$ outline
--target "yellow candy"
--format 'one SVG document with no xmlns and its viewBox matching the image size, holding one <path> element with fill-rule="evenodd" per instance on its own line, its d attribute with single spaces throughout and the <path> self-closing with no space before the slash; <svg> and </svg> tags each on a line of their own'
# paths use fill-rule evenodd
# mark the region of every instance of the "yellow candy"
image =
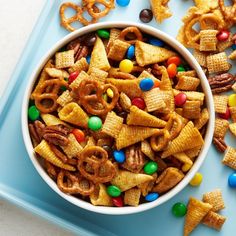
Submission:
<svg viewBox="0 0 236 236">
<path fill-rule="evenodd" d="M 199 186 L 201 184 L 203 177 L 201 173 L 197 172 L 193 178 L 190 182 L 189 184 L 192 186 Z"/>
<path fill-rule="evenodd" d="M 231 107 L 236 106 L 236 94 L 233 94 L 229 96 L 228 101 L 228 105 Z"/>
<path fill-rule="evenodd" d="M 125 59 L 121 61 L 119 65 L 119 68 L 121 72 L 123 72 L 130 73 L 133 69 L 133 64 L 131 60 Z"/>
<path fill-rule="evenodd" d="M 107 94 L 103 94 L 103 99 L 107 102 L 108 101 L 108 97 Z"/>
<path fill-rule="evenodd" d="M 108 88 L 106 92 L 107 92 L 108 97 L 113 98 L 114 94 L 112 90 L 113 89 Z"/>
<path fill-rule="evenodd" d="M 184 164 L 182 167 L 182 171 L 185 172 L 186 172 L 190 169 L 192 165 L 188 164 Z"/>
</svg>

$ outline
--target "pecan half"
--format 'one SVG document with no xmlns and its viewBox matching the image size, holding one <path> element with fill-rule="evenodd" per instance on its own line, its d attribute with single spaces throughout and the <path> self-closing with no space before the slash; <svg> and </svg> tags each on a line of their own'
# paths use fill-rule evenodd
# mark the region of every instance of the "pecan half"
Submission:
<svg viewBox="0 0 236 236">
<path fill-rule="evenodd" d="M 60 124 L 58 125 L 47 126 L 44 130 L 43 138 L 48 142 L 51 144 L 63 146 L 66 146 L 68 143 L 69 142 L 68 137 L 67 137 L 70 132 L 69 128 L 68 128 L 65 126 Z"/>
<path fill-rule="evenodd" d="M 89 51 L 88 47 L 84 45 L 82 45 L 81 40 L 82 39 L 77 39 L 73 41 L 67 45 L 67 49 L 70 50 L 74 50 L 74 56 L 75 62 L 79 60 L 83 57 L 86 57 L 88 55 Z"/>
<path fill-rule="evenodd" d="M 131 145 L 133 146 L 128 147 L 125 152 L 126 158 L 126 160 L 122 166 L 126 169 L 132 172 L 138 173 L 136 172 L 138 172 L 142 169 L 146 162 L 144 154 L 142 152 L 140 147 L 135 145 Z"/>
<path fill-rule="evenodd" d="M 157 63 L 153 65 L 152 68 L 151 73 L 155 76 L 157 77 L 161 75 L 161 73 L 159 69 L 159 65 Z"/>
<path fill-rule="evenodd" d="M 41 142 L 43 134 L 43 129 L 44 131 L 45 126 L 41 121 L 37 120 L 35 121 L 33 122 L 35 123 L 29 124 L 29 129 L 30 135 L 32 139 L 34 146 L 36 146 Z"/>
<path fill-rule="evenodd" d="M 216 148 L 219 152 L 225 152 L 226 148 L 227 150 L 227 145 L 223 139 L 222 138 L 218 138 L 214 137 L 213 140 L 213 142 Z"/>
<path fill-rule="evenodd" d="M 213 94 L 216 94 L 224 92 L 230 90 L 232 86 L 235 81 L 235 77 L 232 74 L 228 73 L 225 73 L 218 75 L 208 78 L 208 81 L 211 88 Z"/>
</svg>

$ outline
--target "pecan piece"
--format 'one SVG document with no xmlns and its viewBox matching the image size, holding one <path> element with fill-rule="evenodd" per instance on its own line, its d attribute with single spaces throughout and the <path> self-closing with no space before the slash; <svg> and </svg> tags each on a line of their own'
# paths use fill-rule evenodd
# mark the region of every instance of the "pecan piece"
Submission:
<svg viewBox="0 0 236 236">
<path fill-rule="evenodd" d="M 43 138 L 48 142 L 51 144 L 63 146 L 66 146 L 68 143 L 69 142 L 68 137 L 67 137 L 70 132 L 69 128 L 68 128 L 65 126 L 60 124 L 58 125 L 47 126 L 44 130 Z"/>
<path fill-rule="evenodd" d="M 77 61 L 81 59 L 82 57 L 86 57 L 88 55 L 89 51 L 88 47 L 84 45 L 82 45 L 80 37 L 79 39 L 77 39 L 68 44 L 67 47 L 68 50 L 74 50 L 74 57 L 75 61 Z"/>
<path fill-rule="evenodd" d="M 225 139 L 214 137 L 213 140 L 213 142 L 216 148 L 219 152 L 225 152 L 226 148 L 227 150 L 227 145 L 224 140 Z"/>
<path fill-rule="evenodd" d="M 138 173 L 136 172 L 138 172 L 142 169 L 146 162 L 144 154 L 142 152 L 140 147 L 138 146 L 133 145 L 129 147 L 125 150 L 126 160 L 122 166 L 126 169 L 132 172 Z"/>
<path fill-rule="evenodd" d="M 35 121 L 33 122 L 35 123 L 29 124 L 29 129 L 30 135 L 32 139 L 34 146 L 36 146 L 41 142 L 43 134 L 43 129 L 44 131 L 45 126 L 41 121 L 37 120 Z"/>
<path fill-rule="evenodd" d="M 161 74 L 159 67 L 159 66 L 157 63 L 153 65 L 152 68 L 151 73 L 155 76 L 160 76 Z"/>
</svg>

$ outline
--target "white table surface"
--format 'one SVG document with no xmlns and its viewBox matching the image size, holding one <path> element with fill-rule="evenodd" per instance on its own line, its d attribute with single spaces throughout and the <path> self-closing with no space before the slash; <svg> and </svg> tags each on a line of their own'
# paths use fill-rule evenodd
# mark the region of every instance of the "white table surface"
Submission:
<svg viewBox="0 0 236 236">
<path fill-rule="evenodd" d="M 8 1 L 4 0 L 0 0 L 0 45 L 1 49 L 0 56 L 0 98 L 4 91 L 16 64 L 26 43 L 32 29 L 43 6 L 46 1 L 55 1 L 53 0 L 14 0 Z M 68 236 L 73 234 L 64 231 L 64 230 L 42 219 L 20 209 L 0 199 L 0 235 L 9 236 L 46 236 L 50 235 L 57 236 Z"/>
</svg>

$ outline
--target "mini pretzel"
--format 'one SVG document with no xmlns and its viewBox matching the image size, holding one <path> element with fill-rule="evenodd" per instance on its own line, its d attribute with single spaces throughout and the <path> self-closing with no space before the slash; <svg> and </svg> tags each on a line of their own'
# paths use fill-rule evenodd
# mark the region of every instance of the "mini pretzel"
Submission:
<svg viewBox="0 0 236 236">
<path fill-rule="evenodd" d="M 135 44 L 137 40 L 142 41 L 143 41 L 143 37 L 142 34 L 137 27 L 129 27 L 125 28 L 125 29 L 121 31 L 120 36 L 119 38 L 124 41 L 126 41 L 126 42 L 131 44 Z M 134 39 L 128 40 L 126 39 L 128 35 L 129 34 L 134 34 L 136 38 Z"/>
<path fill-rule="evenodd" d="M 210 28 L 207 25 L 207 21 L 210 22 L 208 21 L 214 22 L 217 27 L 217 29 L 219 29 L 223 27 L 222 22 L 222 21 L 218 16 L 213 13 L 207 13 L 209 14 L 205 14 L 201 16 L 199 21 L 201 30 L 205 30 Z"/>
<path fill-rule="evenodd" d="M 104 183 L 110 181 L 115 176 L 116 172 L 115 166 L 108 160 L 108 155 L 106 151 L 101 147 L 97 146 L 90 146 L 86 148 L 79 154 L 78 159 L 79 159 L 78 164 L 78 168 L 80 172 L 85 178 L 94 182 L 95 183 Z M 106 169 L 109 172 L 104 175 L 103 173 Z"/>
<path fill-rule="evenodd" d="M 58 94 L 61 88 L 61 86 L 66 86 L 64 87 L 68 88 L 68 83 L 65 81 L 61 79 L 51 79 L 43 82 L 41 86 L 38 89 L 34 96 L 35 102 L 36 107 L 43 113 L 50 113 L 56 110 L 58 105 L 56 101 L 58 97 Z M 46 105 L 45 102 L 48 101 L 48 102 Z"/>
<path fill-rule="evenodd" d="M 151 137 L 151 138 L 150 142 L 151 146 L 154 151 L 160 151 L 162 150 L 168 145 L 169 141 L 170 141 L 177 137 L 182 127 L 182 122 L 180 118 L 177 115 L 173 114 L 174 115 L 170 115 L 170 117 L 164 129 L 160 129 L 158 133 Z M 174 128 L 174 124 L 176 121 L 176 125 Z M 162 137 L 162 139 L 159 138 Z"/>
<path fill-rule="evenodd" d="M 236 23 L 236 0 L 232 1 L 235 3 L 231 6 L 225 6 L 224 0 L 219 0 L 219 5 L 221 10 L 223 14 L 225 19 L 229 21 L 229 22 Z"/>
<path fill-rule="evenodd" d="M 94 184 L 90 181 L 80 176 L 79 177 L 70 173 L 69 171 L 61 170 L 58 175 L 57 178 L 57 184 L 60 190 L 65 193 L 72 194 L 80 194 L 84 196 L 90 195 L 94 190 Z"/>
<path fill-rule="evenodd" d="M 88 80 L 84 79 L 80 84 L 78 90 L 78 95 L 81 103 L 88 113 L 96 115 L 102 115 L 106 114 L 113 109 L 118 101 L 119 97 L 119 93 L 116 87 L 110 84 L 106 84 L 102 85 L 97 82 L 98 81 L 92 80 Z M 104 100 L 103 95 L 107 90 L 109 87 L 113 92 L 113 97 L 110 103 Z M 101 105 L 101 107 L 97 106 L 94 105 L 99 104 Z"/>
</svg>

